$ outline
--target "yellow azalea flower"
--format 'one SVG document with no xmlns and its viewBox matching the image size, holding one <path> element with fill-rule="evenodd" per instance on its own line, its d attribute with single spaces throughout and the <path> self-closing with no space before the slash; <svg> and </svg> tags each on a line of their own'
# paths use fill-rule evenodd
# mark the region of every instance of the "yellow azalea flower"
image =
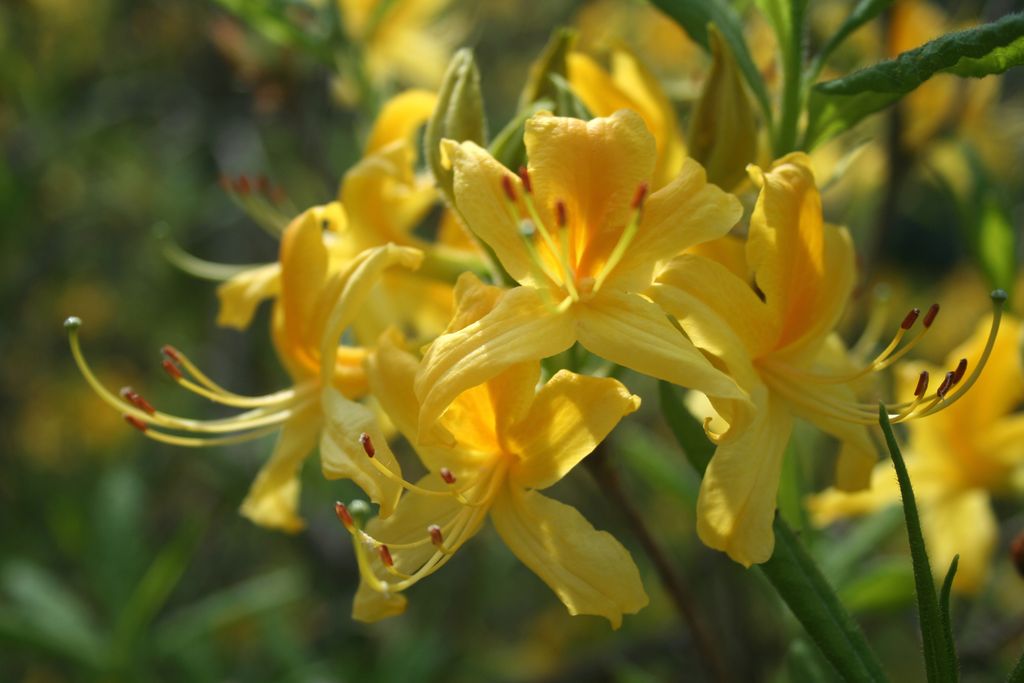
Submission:
<svg viewBox="0 0 1024 683">
<path fill-rule="evenodd" d="M 876 454 L 864 425 L 875 425 L 877 407 L 857 402 L 850 383 L 890 364 L 909 350 L 931 325 L 938 307 L 925 314 L 918 335 L 897 351 L 897 347 L 920 314 L 916 310 L 906 317 L 895 340 L 873 361 L 858 370 L 833 332 L 855 283 L 855 255 L 847 230 L 824 224 L 820 198 L 806 154 L 796 153 L 782 158 L 767 172 L 751 166 L 752 178 L 761 188 L 752 216 L 746 246 L 746 260 L 753 282 L 703 255 L 688 253 L 673 260 L 660 273 L 647 295 L 675 316 L 697 346 L 720 358 L 733 377 L 749 392 L 757 410 L 753 425 L 734 440 L 720 443 L 703 479 L 698 502 L 698 534 L 707 545 L 724 551 L 744 566 L 768 560 L 774 548 L 772 525 L 782 461 L 795 416 L 805 419 L 844 442 L 837 468 L 837 484 L 846 490 L 866 486 Z M 928 412 L 952 387 L 952 383 L 934 394 L 919 393 L 914 401 L 894 407 L 893 421 L 902 421 Z"/>
<path fill-rule="evenodd" d="M 953 588 L 964 593 L 976 593 L 984 583 L 998 535 L 998 525 L 989 498 L 1024 489 L 1024 415 L 1017 410 L 1024 399 L 1024 368 L 1021 355 L 1024 328 L 1019 319 L 1006 316 L 987 363 L 988 367 L 962 399 L 932 417 L 909 424 L 909 441 L 903 452 L 914 489 L 933 572 L 941 580 L 955 555 L 961 555 Z M 899 501 L 901 496 L 889 462 L 882 462 L 875 468 L 870 489 L 853 493 L 831 490 L 810 498 L 808 504 L 816 523 L 824 525 L 841 518 L 869 513 Z M 970 339 L 951 353 L 948 360 L 951 365 L 965 359 L 977 366 L 991 337 L 992 322 L 984 319 Z M 920 382 L 920 372 L 942 373 L 943 369 L 924 364 L 908 364 L 898 378 L 906 391 Z"/>
<path fill-rule="evenodd" d="M 338 345 L 343 332 L 350 327 L 384 270 L 394 266 L 417 268 L 423 255 L 413 248 L 387 245 L 362 252 L 343 269 L 333 273 L 329 267 L 330 255 L 321 235 L 322 210 L 313 209 L 296 218 L 283 235 L 281 249 L 280 295 L 273 310 L 273 339 L 279 356 L 295 383 L 290 388 L 260 396 L 243 396 L 220 387 L 178 350 L 165 346 L 165 370 L 183 387 L 214 402 L 246 410 L 234 417 L 211 420 L 188 419 L 157 411 L 137 393 L 126 387 L 118 398 L 100 384 L 86 364 L 79 348 L 76 323 L 69 326 L 73 353 L 84 376 L 102 398 L 124 414 L 126 420 L 153 440 L 180 446 L 209 446 L 246 442 L 280 431 L 272 456 L 258 474 L 241 508 L 241 513 L 260 525 L 290 531 L 302 529 L 303 522 L 297 513 L 300 465 L 319 440 L 321 453 L 331 458 L 323 473 L 330 478 L 351 478 L 381 505 L 382 516 L 390 513 L 399 498 L 400 488 L 360 457 L 351 460 L 352 449 L 337 437 L 348 425 L 337 424 L 339 411 L 359 425 L 375 422 L 370 409 L 352 401 L 368 391 L 363 365 L 367 349 Z M 398 469 L 397 462 L 385 456 L 384 465 Z"/>
<path fill-rule="evenodd" d="M 553 589 L 572 614 L 604 615 L 617 629 L 623 614 L 636 612 L 649 602 L 638 572 L 627 550 L 608 533 L 595 530 L 577 510 L 538 492 L 555 484 L 593 450 L 624 416 L 637 410 L 641 401 L 615 379 L 584 376 L 561 370 L 538 389 L 539 362 L 528 362 L 511 365 L 494 378 L 459 395 L 442 417 L 440 425 L 455 437 L 452 446 L 417 446 L 416 450 L 429 472 L 415 484 L 401 482 L 407 490 L 391 517 L 374 519 L 362 530 L 349 518 L 345 524 L 353 534 L 362 579 L 353 610 L 354 619 L 373 621 L 402 612 L 406 601 L 400 592 L 441 568 L 465 542 L 475 535 L 487 517 L 511 551 Z M 373 394 L 404 436 L 415 445 L 419 407 L 413 388 L 418 359 L 400 348 L 400 338 L 385 336 L 367 364 Z M 500 299 L 500 292 L 467 275 L 457 288 L 464 324 L 482 316 Z M 373 462 L 389 451 L 387 444 L 362 437 Z"/>
<path fill-rule="evenodd" d="M 415 174 L 418 158 L 417 131 L 429 118 L 436 103 L 436 94 L 421 90 L 410 90 L 395 96 L 384 106 L 369 135 L 362 160 L 346 173 L 340 186 L 337 201 L 318 208 L 324 242 L 330 253 L 330 271 L 337 272 L 363 250 L 389 243 L 429 250 L 452 251 L 443 246 L 433 246 L 413 235 L 412 231 L 423 219 L 439 197 L 431 179 Z M 396 317 L 409 321 L 414 329 L 432 335 L 440 331 L 451 314 L 451 285 L 406 272 L 385 273 L 378 295 L 388 300 L 375 308 L 391 321 Z M 217 323 L 237 329 L 246 329 L 260 301 L 278 296 L 281 265 L 273 263 L 242 271 L 220 286 L 218 293 L 221 305 Z M 362 316 L 357 325 L 357 336 L 361 339 L 375 339 L 386 325 L 376 315 Z M 413 288 L 420 293 L 417 300 L 406 295 Z"/>
<path fill-rule="evenodd" d="M 521 284 L 503 294 L 492 311 L 471 325 L 451 327 L 430 346 L 415 385 L 421 403 L 419 440 L 425 440 L 438 417 L 463 391 L 493 378 L 512 365 L 558 354 L 577 342 L 599 356 L 642 373 L 697 389 L 720 401 L 735 422 L 746 422 L 750 405 L 744 392 L 705 358 L 650 300 L 638 293 L 649 285 L 656 263 L 693 245 L 726 234 L 742 214 L 738 199 L 705 182 L 703 170 L 690 159 L 673 181 L 644 200 L 655 164 L 655 144 L 638 113 L 626 110 L 588 122 L 542 113 L 526 121 L 525 142 L 529 164 L 518 178 L 475 143 L 444 141 L 444 149 L 453 166 L 455 205 L 468 227 L 492 249 L 508 274 Z"/>
<path fill-rule="evenodd" d="M 640 114 L 655 140 L 657 151 L 657 159 L 652 179 L 652 189 L 659 189 L 679 174 L 686 156 L 686 147 L 679 129 L 675 109 L 655 77 L 632 51 L 622 47 L 612 50 L 610 73 L 583 52 L 571 52 L 567 58 L 569 79 L 574 91 L 591 112 L 598 116 L 609 116 L 621 109 L 631 109 Z"/>
<path fill-rule="evenodd" d="M 406 85 L 436 87 L 440 82 L 455 46 L 465 29 L 450 17 L 439 21 L 439 16 L 452 4 L 451 0 L 336 0 L 343 28 L 349 39 L 359 46 L 366 71 L 372 83 L 378 86 L 384 86 L 396 80 Z"/>
</svg>

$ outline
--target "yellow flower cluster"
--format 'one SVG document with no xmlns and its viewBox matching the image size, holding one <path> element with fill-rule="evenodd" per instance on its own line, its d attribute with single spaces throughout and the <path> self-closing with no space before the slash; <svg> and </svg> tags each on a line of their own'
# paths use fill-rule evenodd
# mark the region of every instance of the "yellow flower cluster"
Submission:
<svg viewBox="0 0 1024 683">
<path fill-rule="evenodd" d="M 75 321 L 70 327 L 73 352 L 86 378 L 100 395 L 149 438 L 186 447 L 236 443 L 278 432 L 277 444 L 240 507 L 243 515 L 264 526 L 297 532 L 300 464 L 318 446 L 324 476 L 353 480 L 378 507 L 374 519 L 339 503 L 338 514 L 351 536 L 362 579 L 352 614 L 367 622 L 402 612 L 405 590 L 442 567 L 489 520 L 511 551 L 550 586 L 571 613 L 603 615 L 615 626 L 648 603 L 638 570 L 626 548 L 608 533 L 595 529 L 576 509 L 542 494 L 584 460 L 641 401 L 608 372 L 618 366 L 701 393 L 711 404 L 701 418 L 716 449 L 699 491 L 697 527 L 701 540 L 747 566 L 768 560 L 774 549 L 772 526 L 784 451 L 798 416 L 842 441 L 834 489 L 812 503 L 821 519 L 867 510 L 896 495 L 869 434 L 878 410 L 863 398 L 866 377 L 899 361 L 931 326 L 938 308 L 908 313 L 891 344 L 867 360 L 848 350 L 835 331 L 857 281 L 854 248 L 846 229 L 826 223 L 810 157 L 800 152 L 757 166 L 753 131 L 733 149 L 709 148 L 704 157 L 722 188 L 686 150 L 671 103 L 636 55 L 619 47 L 610 73 L 582 52 L 568 55 L 568 81 L 595 117 L 587 121 L 539 111 L 523 123 L 524 166 L 509 169 L 477 142 L 444 139 L 439 150 L 452 175 L 449 202 L 435 239 L 415 231 L 443 198 L 432 177 L 418 170 L 417 133 L 439 106 L 433 92 L 402 92 L 384 105 L 359 163 L 343 177 L 337 201 L 301 212 L 282 232 L 279 261 L 239 273 L 221 287 L 221 324 L 245 329 L 260 301 L 272 298 L 271 337 L 293 386 L 264 396 L 243 396 L 220 387 L 179 350 L 166 348 L 165 369 L 183 388 L 241 412 L 228 419 L 198 420 L 162 413 L 129 388 L 116 395 L 97 382 L 80 351 Z M 987 359 L 1006 366 L 1012 343 L 994 344 L 998 315 L 971 346 L 957 353 L 941 383 L 919 369 L 890 410 L 894 423 L 928 415 L 957 402 L 943 427 L 914 426 L 912 468 L 920 469 L 925 501 L 937 501 L 925 524 L 937 527 L 980 505 L 1024 458 L 1018 418 L 986 427 L 1013 407 L 1021 395 L 976 380 Z M 733 72 L 712 94 L 728 105 L 740 87 Z M 961 397 L 975 382 L 989 412 L 975 410 Z M 409 445 L 410 463 L 391 449 L 398 435 Z M 980 573 L 964 561 L 958 580 L 969 581 Z M 351 29 L 358 3 L 341 2 Z M 981 554 L 993 541 L 990 533 L 972 542 Z M 736 190 L 757 194 L 748 212 Z M 402 473 L 411 467 L 426 472 L 411 482 Z M 960 438 L 983 433 L 985 444 Z"/>
</svg>

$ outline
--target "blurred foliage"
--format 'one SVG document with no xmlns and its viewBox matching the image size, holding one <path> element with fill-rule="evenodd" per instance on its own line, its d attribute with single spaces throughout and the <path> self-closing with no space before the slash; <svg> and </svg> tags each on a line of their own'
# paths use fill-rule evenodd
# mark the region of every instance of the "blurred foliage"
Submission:
<svg viewBox="0 0 1024 683">
<path fill-rule="evenodd" d="M 233 264 L 275 259 L 277 245 L 240 212 L 218 185 L 220 176 L 265 175 L 299 208 L 332 198 L 340 175 L 356 161 L 381 90 L 348 108 L 337 92 L 357 55 L 331 1 L 14 0 L 0 4 L 0 267 L 1 271 L 0 380 L 0 680 L 45 683 L 68 681 L 646 681 L 702 680 L 705 675 L 647 560 L 636 552 L 652 602 L 615 633 L 597 618 L 572 618 L 488 531 L 427 585 L 411 590 L 410 612 L 398 619 L 366 627 L 348 618 L 357 575 L 348 540 L 334 517 L 333 500 L 355 496 L 352 486 L 322 480 L 314 463 L 306 466 L 302 513 L 311 523 L 303 535 L 289 536 L 260 530 L 234 513 L 270 442 L 190 453 L 142 440 L 88 390 L 71 362 L 59 322 L 72 312 L 84 318 L 83 338 L 106 385 L 143 387 L 150 401 L 181 413 L 210 415 L 212 409 L 157 378 L 161 343 L 185 348 L 221 382 L 242 392 L 270 391 L 286 382 L 265 336 L 217 329 L 212 286 L 175 270 L 159 253 L 158 228 L 201 257 Z M 938 288 L 938 277 L 979 255 L 984 277 L 1003 286 L 1014 280 L 1020 229 L 1022 101 L 1011 96 L 1012 73 L 1006 77 L 995 131 L 1013 144 L 994 148 L 967 116 L 946 118 L 929 147 L 877 146 L 861 156 L 859 170 L 826 194 L 826 213 L 849 222 L 870 263 L 878 263 L 901 305 Z M 826 665 L 764 581 L 696 542 L 691 514 L 698 482 L 650 399 L 638 418 L 616 433 L 611 448 L 627 486 L 689 585 L 737 680 L 827 680 Z M 894 681 L 920 678 L 916 632 L 905 617 L 913 612 L 912 575 L 895 533 L 899 515 L 885 515 L 826 534 L 807 529 L 805 539 L 849 609 L 859 616 Z M 548 42 L 551 29 L 580 15 L 581 44 L 590 45 L 596 2 L 517 3 L 511 0 L 465 1 L 445 10 L 472 27 L 461 41 L 474 47 L 492 132 L 511 120 L 530 64 Z M 964 680 L 984 681 L 1007 669 L 1021 643 L 1024 587 L 1003 560 L 989 590 L 972 602 L 954 603 L 954 629 L 961 639 Z M 603 503 L 593 482 L 581 471 L 559 485 L 556 493 L 636 550 L 625 523 Z M 832 448 L 818 436 L 798 434 L 792 473 L 816 488 L 826 475 L 804 453 Z M 704 59 L 683 40 L 644 43 L 622 22 L 623 33 L 662 74 L 668 47 Z M 879 27 L 871 23 L 834 54 L 837 62 L 860 59 L 849 45 L 877 49 Z M 735 50 L 745 25 L 721 0 L 709 16 L 726 16 L 725 38 Z M 755 49 L 737 54 L 745 79 L 768 71 Z M 1019 511 L 1006 508 L 1002 551 L 1024 523 Z M 811 9 L 811 26 L 828 25 L 835 1 Z M 699 89 L 684 84 L 673 91 L 687 114 Z M 953 287 L 985 296 L 977 275 L 965 275 Z M 653 398 L 657 389 L 630 375 L 630 389 Z M 687 62 L 672 75 L 687 83 L 694 67 Z M 708 14 L 682 17 L 702 31 Z M 865 179 L 890 174 L 881 192 Z M 949 144 L 971 149 L 951 161 Z M 828 41 L 827 30 L 811 35 L 815 44 Z M 266 329 L 266 310 L 253 327 Z"/>
</svg>

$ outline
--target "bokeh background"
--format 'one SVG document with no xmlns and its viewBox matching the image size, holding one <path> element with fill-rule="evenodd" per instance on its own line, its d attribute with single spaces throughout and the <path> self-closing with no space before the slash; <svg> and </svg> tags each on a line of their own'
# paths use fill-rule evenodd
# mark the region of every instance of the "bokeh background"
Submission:
<svg viewBox="0 0 1024 683">
<path fill-rule="evenodd" d="M 706 679 L 690 640 L 629 530 L 584 471 L 570 477 L 554 492 L 634 549 L 652 604 L 614 633 L 602 619 L 569 616 L 544 585 L 486 531 L 440 574 L 413 589 L 407 615 L 369 627 L 348 617 L 358 577 L 347 536 L 336 520 L 332 502 L 356 495 L 346 484 L 324 481 L 313 458 L 306 465 L 301 509 L 310 527 L 295 537 L 257 528 L 235 513 L 271 441 L 196 452 L 148 442 L 94 396 L 74 367 L 60 323 L 67 315 L 80 315 L 85 352 L 108 387 L 130 384 L 173 413 L 211 417 L 217 410 L 178 390 L 161 372 L 159 349 L 165 342 L 186 350 L 221 383 L 242 392 L 265 392 L 288 384 L 268 342 L 266 309 L 246 334 L 217 328 L 214 285 L 181 272 L 164 258 L 162 236 L 213 262 L 248 263 L 274 260 L 278 246 L 222 191 L 220 177 L 265 176 L 298 208 L 328 201 L 358 154 L 376 106 L 403 82 L 429 86 L 430 75 L 392 74 L 383 86 L 360 90 L 325 46 L 345 43 L 334 6 L 326 1 L 8 0 L 0 5 L 0 641 L 0 680 L 39 683 L 74 681 L 613 681 L 621 683 Z M 873 123 L 842 151 L 863 147 L 825 194 L 828 219 L 850 225 L 864 261 L 862 294 L 847 326 L 856 333 L 876 281 L 888 281 L 896 301 L 920 306 L 936 299 L 952 310 L 922 353 L 937 361 L 974 326 L 995 280 L 1012 278 L 1016 245 L 1003 260 L 976 258 L 988 247 L 983 235 L 1020 232 L 1024 103 L 1014 76 L 968 84 L 952 81 Z M 648 400 L 644 410 L 616 433 L 610 450 L 623 466 L 626 486 L 684 578 L 738 681 L 797 680 L 811 647 L 763 579 L 698 544 L 690 510 L 697 483 L 656 412 L 656 387 L 627 374 L 625 383 Z M 680 33 L 639 2 L 468 0 L 437 5 L 436 39 L 475 47 L 493 133 L 510 117 L 529 66 L 557 25 L 576 25 L 584 45 L 631 40 L 663 79 L 685 118 L 708 62 Z M 798 523 L 897 681 L 920 678 L 910 568 L 896 514 L 822 534 L 806 526 L 796 493 L 784 494 L 783 513 Z M 990 589 L 956 606 L 965 678 L 984 682 L 1005 669 L 1024 645 L 1024 586 L 1007 559 L 1008 544 L 1024 526 L 1019 504 L 1002 503 L 1003 537 Z M 893 36 L 878 22 L 855 36 L 834 61 L 839 71 L 883 57 Z M 791 459 L 810 489 L 822 484 L 825 470 L 813 453 L 832 446 L 808 430 L 798 433 Z M 928 6 L 949 27 L 1011 11 L 1014 2 L 953 2 Z M 814 2 L 814 36 L 826 36 L 851 3 Z M 766 74 L 773 68 L 764 24 L 750 21 L 750 40 Z"/>
</svg>

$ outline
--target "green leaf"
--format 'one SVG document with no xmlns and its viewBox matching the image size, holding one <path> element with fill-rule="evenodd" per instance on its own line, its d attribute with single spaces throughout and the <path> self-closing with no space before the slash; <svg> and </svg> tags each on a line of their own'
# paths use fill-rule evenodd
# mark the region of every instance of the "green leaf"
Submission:
<svg viewBox="0 0 1024 683">
<path fill-rule="evenodd" d="M 155 639 L 158 651 L 165 655 L 171 655 L 187 648 L 196 641 L 209 638 L 216 632 L 264 613 L 277 611 L 302 598 L 305 593 L 305 583 L 298 572 L 292 569 L 280 569 L 248 580 L 218 592 L 179 610 L 157 625 Z"/>
<path fill-rule="evenodd" d="M 758 567 L 770 582 L 829 662 L 848 681 L 887 681 L 881 666 L 859 627 L 846 610 L 798 538 L 784 521 L 777 516 L 773 526 L 775 537 L 775 550 L 772 558 Z"/>
<path fill-rule="evenodd" d="M 272 44 L 287 48 L 296 48 L 310 55 L 325 65 L 333 67 L 335 57 L 332 42 L 338 38 L 335 21 L 323 21 L 321 17 L 308 22 L 303 26 L 298 26 L 289 19 L 284 3 L 276 2 L 254 2 L 250 0 L 215 0 L 215 2 L 241 19 L 246 25 Z"/>
<path fill-rule="evenodd" d="M 550 110 L 555 106 L 553 100 L 541 99 L 523 109 L 495 136 L 490 145 L 489 150 L 493 156 L 507 168 L 516 169 L 526 161 L 525 148 L 523 140 L 525 121 L 538 112 L 544 110 Z"/>
<path fill-rule="evenodd" d="M 652 4 L 661 10 L 680 25 L 690 37 L 705 49 L 710 51 L 710 42 L 707 28 L 709 24 L 714 24 L 728 43 L 747 82 L 759 103 L 767 122 L 772 123 L 772 109 L 764 81 L 753 60 L 743 35 L 742 23 L 730 4 L 721 0 L 651 0 Z"/>
<path fill-rule="evenodd" d="M 920 520 L 911 480 L 890 423 L 887 410 L 884 404 L 879 405 L 879 420 L 894 467 L 900 489 L 913 567 L 928 683 L 957 680 L 955 652 L 948 652 L 942 619 L 927 552 L 921 529 Z"/>
<path fill-rule="evenodd" d="M 1008 211 L 995 192 L 991 187 L 986 186 L 976 214 L 975 247 L 980 264 L 991 286 L 1012 291 L 1016 279 L 1018 235 Z"/>
<path fill-rule="evenodd" d="M 952 587 L 959 561 L 959 554 L 956 554 L 952 560 L 943 582 L 939 599 L 940 616 L 942 620 L 946 651 L 953 657 L 951 663 L 956 674 L 959 670 L 959 663 L 956 650 L 955 639 L 953 635 L 950 602 Z"/>
<path fill-rule="evenodd" d="M 629 423 L 623 423 L 617 428 L 615 444 L 616 451 L 628 465 L 628 469 L 642 480 L 652 491 L 665 493 L 677 499 L 686 501 L 693 509 L 696 505 L 699 483 L 694 472 L 666 449 L 667 444 L 655 438 L 648 429 Z"/>
<path fill-rule="evenodd" d="M 902 520 L 902 511 L 897 505 L 893 505 L 857 523 L 851 532 L 821 550 L 819 556 L 822 568 L 826 576 L 837 585 L 841 586 L 857 572 L 859 563 L 878 549 L 879 545 L 891 536 Z"/>
<path fill-rule="evenodd" d="M 838 595 L 847 609 L 856 614 L 901 609 L 913 604 L 915 587 L 913 570 L 906 564 L 905 557 L 899 557 L 874 562 L 863 568 L 855 575 L 849 578 L 838 590 Z"/>
<path fill-rule="evenodd" d="M 831 53 L 851 34 L 863 25 L 877 16 L 891 4 L 894 0 L 860 0 L 837 30 L 825 44 L 814 58 L 808 70 L 810 80 L 816 79 L 821 70 Z"/>
<path fill-rule="evenodd" d="M 707 437 L 701 424 L 685 409 L 681 390 L 675 385 L 665 381 L 659 381 L 659 395 L 660 407 L 664 417 L 677 442 L 694 469 L 702 476 L 715 450 L 715 446 Z"/>
<path fill-rule="evenodd" d="M 1006 16 L 997 21 L 967 30 L 947 34 L 898 56 L 841 78 L 817 84 L 811 91 L 809 106 L 809 123 L 804 146 L 809 149 L 848 129 L 867 116 L 892 104 L 938 73 L 953 73 L 961 76 L 980 77 L 1001 73 L 1024 62 L 1024 14 L 1019 13 Z"/>
<path fill-rule="evenodd" d="M 774 30 L 781 55 L 783 83 L 781 103 L 781 111 L 774 137 L 774 151 L 776 158 L 796 148 L 797 128 L 803 100 L 803 74 L 804 28 L 807 0 L 758 0 L 757 4 L 768 18 Z"/>
<path fill-rule="evenodd" d="M 11 603 L 0 610 L 0 641 L 21 642 L 79 662 L 93 668 L 100 667 L 106 644 L 82 601 L 45 568 L 21 560 L 5 566 L 0 574 L 0 585 Z"/>
<path fill-rule="evenodd" d="M 1007 683 L 1024 683 L 1024 655 L 1022 655 L 1007 679 Z"/>
<path fill-rule="evenodd" d="M 566 79 L 568 75 L 567 57 L 576 40 L 576 32 L 570 29 L 562 28 L 555 31 L 552 35 L 540 56 L 531 65 L 527 81 L 520 95 L 519 106 L 520 110 L 526 109 L 531 104 L 541 99 L 549 99 L 557 104 L 558 100 L 557 89 L 550 76 L 556 75 Z"/>
</svg>

